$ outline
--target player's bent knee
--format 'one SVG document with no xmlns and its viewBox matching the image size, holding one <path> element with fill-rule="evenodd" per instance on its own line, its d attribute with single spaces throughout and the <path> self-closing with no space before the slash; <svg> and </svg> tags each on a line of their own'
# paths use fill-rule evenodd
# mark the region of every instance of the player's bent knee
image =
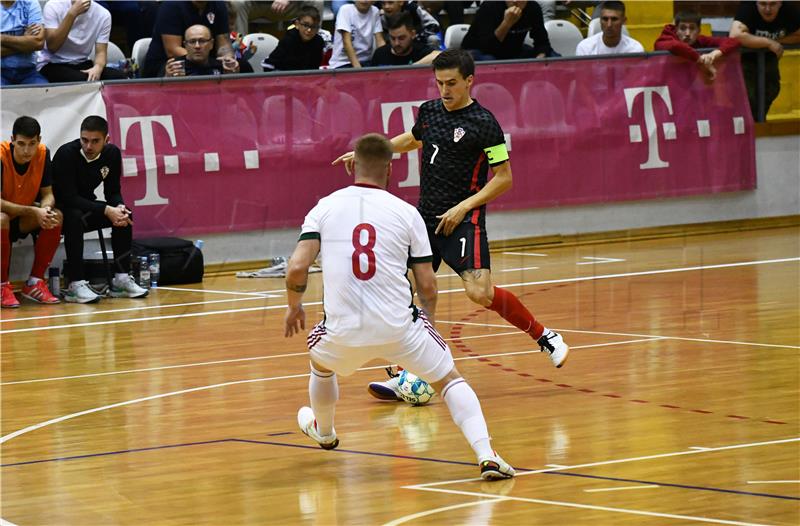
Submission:
<svg viewBox="0 0 800 526">
<path fill-rule="evenodd" d="M 462 376 L 455 366 L 453 367 L 450 372 L 446 374 L 443 378 L 435 382 L 430 383 L 438 393 L 443 393 L 446 386 L 451 382 L 458 379 L 462 378 Z"/>
<path fill-rule="evenodd" d="M 487 307 L 492 304 L 492 299 L 490 296 L 489 291 L 485 290 L 484 291 L 484 287 L 478 286 L 467 286 L 465 289 L 467 297 L 473 302 L 477 304 L 482 306 Z"/>
<path fill-rule="evenodd" d="M 310 365 L 313 371 L 327 375 L 333 373 L 333 372 L 312 359 L 311 361 L 310 359 Z"/>
</svg>

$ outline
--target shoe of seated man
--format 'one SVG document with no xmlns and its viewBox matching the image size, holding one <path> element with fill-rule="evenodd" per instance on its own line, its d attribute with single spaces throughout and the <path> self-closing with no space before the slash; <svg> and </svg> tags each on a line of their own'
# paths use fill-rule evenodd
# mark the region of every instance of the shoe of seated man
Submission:
<svg viewBox="0 0 800 526">
<path fill-rule="evenodd" d="M 147 296 L 149 292 L 149 290 L 142 287 L 135 283 L 135 282 L 130 275 L 126 274 L 120 277 L 115 276 L 112 280 L 112 285 L 109 293 L 111 297 L 118 298 L 139 298 Z"/>
<path fill-rule="evenodd" d="M 36 302 L 44 304 L 56 304 L 60 303 L 59 298 L 52 294 L 49 289 L 46 282 L 42 279 L 39 279 L 34 285 L 24 285 L 22 289 L 22 295 L 23 297 Z"/>
<path fill-rule="evenodd" d="M 297 418 L 299 427 L 303 433 L 317 442 L 321 448 L 328 450 L 334 449 L 339 445 L 339 441 L 333 428 L 331 435 L 321 435 L 318 430 L 315 417 L 312 408 L 303 406 L 298 412 Z"/>
<path fill-rule="evenodd" d="M 494 451 L 494 455 L 489 457 L 483 457 L 479 460 L 479 464 L 481 471 L 481 479 L 488 481 L 508 479 L 514 477 L 515 471 L 512 466 L 507 463 Z"/>
<path fill-rule="evenodd" d="M 546 352 L 556 368 L 560 368 L 566 363 L 569 352 L 569 347 L 563 340 L 561 335 L 551 330 L 547 330 L 537 341 L 540 346 L 542 352 Z"/>
<path fill-rule="evenodd" d="M 399 388 L 399 373 L 396 373 L 392 367 L 387 367 L 386 371 L 389 377 L 388 381 L 380 382 L 371 382 L 368 386 L 368 393 L 381 400 L 398 401 L 402 401 Z"/>
<path fill-rule="evenodd" d="M 77 280 L 71 282 L 64 294 L 64 300 L 69 303 L 77 303 L 81 304 L 94 303 L 100 301 L 101 297 L 90 288 L 87 280 Z"/>
<path fill-rule="evenodd" d="M 2 283 L 2 308 L 17 308 L 21 305 L 19 301 L 14 294 L 13 287 L 10 282 Z"/>
</svg>

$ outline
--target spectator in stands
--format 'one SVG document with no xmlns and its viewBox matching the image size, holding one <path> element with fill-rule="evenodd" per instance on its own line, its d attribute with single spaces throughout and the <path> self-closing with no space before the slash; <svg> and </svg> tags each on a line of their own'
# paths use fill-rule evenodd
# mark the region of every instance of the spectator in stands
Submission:
<svg viewBox="0 0 800 526">
<path fill-rule="evenodd" d="M 601 32 L 582 40 L 576 47 L 576 56 L 601 55 L 633 53 L 643 53 L 644 49 L 641 43 L 623 33 L 622 28 L 626 21 L 624 2 L 619 1 L 605 1 L 597 9 L 600 13 L 600 20 Z"/>
<path fill-rule="evenodd" d="M 232 56 L 224 55 L 219 59 L 211 59 L 211 54 L 214 44 L 214 40 L 208 27 L 198 24 L 188 28 L 184 35 L 183 47 L 188 51 L 185 57 L 169 58 L 165 65 L 165 75 L 170 77 L 204 75 L 219 75 L 231 73 L 239 73 L 239 63 Z"/>
<path fill-rule="evenodd" d="M 94 303 L 101 299 L 88 285 L 84 277 L 83 253 L 85 232 L 111 227 L 115 275 L 112 281 L 110 293 L 111 297 L 144 297 L 149 292 L 135 283 L 129 275 L 132 237 L 132 212 L 125 206 L 121 192 L 121 181 L 122 163 L 120 149 L 109 142 L 107 121 L 98 115 L 84 118 L 80 128 L 80 138 L 60 146 L 53 159 L 53 171 L 57 201 L 64 211 L 64 238 L 68 264 L 67 275 L 70 284 L 64 295 L 65 301 L 73 303 Z M 105 201 L 97 200 L 94 192 L 102 182 Z"/>
<path fill-rule="evenodd" d="M 39 62 L 40 72 L 52 83 L 123 79 L 126 75 L 118 69 L 107 67 L 107 52 L 111 28 L 111 16 L 108 10 L 91 0 L 49 0 L 44 7 L 43 16 L 46 42 L 44 50 L 40 53 Z M 94 50 L 94 59 L 90 58 Z"/>
<path fill-rule="evenodd" d="M 127 52 L 130 53 L 135 42 L 143 38 L 149 38 L 152 34 L 158 9 L 160 2 L 156 2 L 145 0 L 102 0 L 97 2 L 107 9 L 111 13 L 113 24 L 125 26 L 126 34 Z"/>
<path fill-rule="evenodd" d="M 330 61 L 330 68 L 351 67 L 358 68 L 370 65 L 374 50 L 386 44 L 383 37 L 379 11 L 370 0 L 358 0 L 353 3 L 342 6 L 336 19 L 333 51 Z"/>
<path fill-rule="evenodd" d="M 388 17 L 401 12 L 406 12 L 411 15 L 413 27 L 416 33 L 415 39 L 421 44 L 430 46 L 435 49 L 441 45 L 441 40 L 440 35 L 441 29 L 437 20 L 429 13 L 417 5 L 416 2 L 396 1 L 381 1 L 382 14 L 381 19 L 384 34 L 384 38 L 388 39 L 389 28 L 388 25 Z"/>
<path fill-rule="evenodd" d="M 495 60 L 529 58 L 542 58 L 548 56 L 557 56 L 551 47 L 542 17 L 541 7 L 534 1 L 508 1 L 502 2 L 483 2 L 475 15 L 474 21 L 464 38 L 461 47 L 469 51 L 476 60 Z M 524 42 L 527 33 L 534 40 L 533 48 Z"/>
<path fill-rule="evenodd" d="M 740 44 L 734 39 L 700 35 L 700 29 L 701 19 L 700 15 L 694 12 L 680 12 L 675 17 L 674 24 L 667 24 L 653 46 L 655 50 L 665 50 L 696 63 L 701 70 L 710 81 L 714 80 L 716 73 L 715 62 L 738 48 Z M 696 49 L 698 48 L 718 48 L 701 55 Z"/>
<path fill-rule="evenodd" d="M 146 56 L 142 76 L 149 78 L 162 76 L 167 58 L 177 58 L 185 56 L 190 52 L 182 46 L 185 36 L 185 32 L 189 27 L 199 24 L 208 27 L 213 37 L 216 50 L 216 56 L 219 60 L 227 56 L 233 58 L 234 54 L 229 37 L 227 8 L 224 1 L 172 1 L 161 2 L 153 32 L 153 37 Z M 240 62 L 240 72 L 252 72 L 252 68 Z"/>
<path fill-rule="evenodd" d="M 778 96 L 780 89 L 780 75 L 778 63 L 783 54 L 783 44 L 793 44 L 800 43 L 800 13 L 795 5 L 778 1 L 749 1 L 740 3 L 728 36 L 738 40 L 742 46 L 749 48 L 765 49 L 765 115 L 769 110 L 771 104 Z M 757 53 L 744 53 L 741 60 L 743 73 L 751 109 L 754 119 L 758 119 L 758 99 L 757 88 L 758 80 Z"/>
<path fill-rule="evenodd" d="M 427 1 L 419 0 L 418 5 L 435 17 L 441 23 L 439 14 L 443 9 L 446 13 L 448 18 L 448 25 L 459 24 L 464 23 L 464 9 L 474 3 L 471 1 L 457 1 L 451 0 L 443 1 L 439 0 L 435 1 Z"/>
<path fill-rule="evenodd" d="M 374 66 L 394 66 L 414 64 L 430 64 L 440 52 L 427 45 L 421 43 L 415 38 L 416 34 L 412 17 L 408 12 L 402 11 L 390 16 L 387 23 L 389 33 L 390 43 L 379 48 L 375 51 L 372 62 Z"/>
<path fill-rule="evenodd" d="M 305 6 L 310 5 L 316 8 L 319 13 L 323 13 L 324 2 L 320 0 L 313 1 L 287 0 L 261 1 L 239 0 L 229 0 L 227 3 L 234 30 L 244 35 L 249 33 L 249 23 L 251 19 L 264 18 L 273 22 L 278 22 L 295 20 L 300 14 L 300 10 Z"/>
<path fill-rule="evenodd" d="M 36 233 L 34 261 L 29 278 L 22 289 L 22 296 L 37 302 L 47 304 L 59 303 L 58 299 L 50 292 L 44 279 L 44 275 L 59 245 L 63 215 L 55 206 L 51 177 L 51 164 L 49 150 L 40 141 L 41 130 L 38 122 L 31 117 L 23 116 L 16 119 L 12 128 L 11 142 L 0 142 L 0 165 L 2 169 L 2 189 L 0 201 L 0 243 L 2 308 L 18 308 L 20 304 L 15 296 L 9 278 L 10 273 L 11 243 L 24 238 L 29 234 Z"/>
<path fill-rule="evenodd" d="M 325 43 L 319 32 L 322 17 L 316 7 L 308 5 L 301 8 L 293 27 L 288 29 L 276 48 L 262 64 L 265 71 L 274 70 L 301 70 L 318 69 L 322 62 Z"/>
<path fill-rule="evenodd" d="M 39 3 L 35 0 L 0 1 L 2 7 L 0 11 L 0 47 L 2 54 L 0 61 L 0 75 L 1 85 L 36 84 L 47 84 L 47 80 L 36 70 L 36 63 L 35 52 L 44 47 L 45 33 L 42 23 L 42 15 Z"/>
</svg>

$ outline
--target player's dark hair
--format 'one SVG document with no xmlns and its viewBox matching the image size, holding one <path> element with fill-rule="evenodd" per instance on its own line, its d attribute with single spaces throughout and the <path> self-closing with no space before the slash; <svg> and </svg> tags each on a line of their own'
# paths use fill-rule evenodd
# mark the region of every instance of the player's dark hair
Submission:
<svg viewBox="0 0 800 526">
<path fill-rule="evenodd" d="M 355 156 L 358 161 L 362 161 L 367 164 L 385 164 L 390 162 L 393 155 L 393 151 L 391 143 L 384 135 L 376 133 L 370 133 L 361 137 L 356 141 L 354 151 Z"/>
<path fill-rule="evenodd" d="M 304 5 L 300 10 L 296 20 L 299 20 L 303 17 L 309 17 L 314 20 L 315 24 L 319 25 L 321 17 L 318 9 L 311 5 Z"/>
<path fill-rule="evenodd" d="M 29 116 L 21 116 L 14 121 L 12 129 L 12 137 L 19 135 L 29 138 L 34 138 L 39 136 L 41 132 L 41 127 L 37 120 Z"/>
<path fill-rule="evenodd" d="M 697 12 L 691 11 L 682 11 L 675 15 L 675 24 L 676 26 L 681 23 L 694 23 L 699 26 L 701 23 L 701 16 Z"/>
<path fill-rule="evenodd" d="M 80 130 L 81 132 L 85 131 L 98 132 L 102 133 L 104 135 L 108 135 L 108 124 L 106 120 L 102 117 L 94 115 L 85 118 L 81 124 Z"/>
<path fill-rule="evenodd" d="M 452 69 L 458 69 L 464 79 L 471 75 L 474 75 L 475 69 L 474 61 L 470 53 L 462 49 L 448 49 L 439 54 L 432 62 L 433 71 Z"/>
<path fill-rule="evenodd" d="M 621 12 L 624 17 L 625 13 L 625 6 L 623 2 L 614 0 L 608 0 L 610 1 L 605 1 L 600 4 L 598 8 L 600 11 L 604 10 L 611 10 Z"/>
<path fill-rule="evenodd" d="M 397 29 L 402 27 L 406 27 L 410 30 L 416 30 L 415 25 L 412 16 L 406 11 L 401 11 L 391 15 L 386 18 L 387 24 L 387 30 L 392 30 Z"/>
</svg>

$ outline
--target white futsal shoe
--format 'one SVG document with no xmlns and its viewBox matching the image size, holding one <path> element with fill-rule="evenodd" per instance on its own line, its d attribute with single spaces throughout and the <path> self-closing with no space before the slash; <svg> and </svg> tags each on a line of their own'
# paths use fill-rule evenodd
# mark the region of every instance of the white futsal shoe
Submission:
<svg viewBox="0 0 800 526">
<path fill-rule="evenodd" d="M 402 401 L 399 388 L 399 374 L 395 372 L 393 367 L 387 367 L 386 371 L 389 377 L 388 381 L 380 382 L 371 382 L 368 386 L 368 393 L 381 400 L 398 401 Z"/>
<path fill-rule="evenodd" d="M 304 406 L 298 412 L 297 416 L 298 424 L 302 432 L 317 442 L 321 448 L 328 450 L 334 449 L 340 444 L 334 429 L 331 435 L 323 436 L 318 432 L 315 418 L 312 408 Z"/>
<path fill-rule="evenodd" d="M 547 330 L 537 341 L 540 346 L 542 352 L 546 352 L 556 368 L 562 367 L 566 362 L 569 352 L 569 347 L 563 340 L 561 335 L 551 330 Z"/>
<path fill-rule="evenodd" d="M 514 477 L 515 471 L 512 466 L 507 463 L 495 452 L 493 456 L 480 458 L 479 463 L 482 479 L 488 481 L 508 479 Z"/>
</svg>

